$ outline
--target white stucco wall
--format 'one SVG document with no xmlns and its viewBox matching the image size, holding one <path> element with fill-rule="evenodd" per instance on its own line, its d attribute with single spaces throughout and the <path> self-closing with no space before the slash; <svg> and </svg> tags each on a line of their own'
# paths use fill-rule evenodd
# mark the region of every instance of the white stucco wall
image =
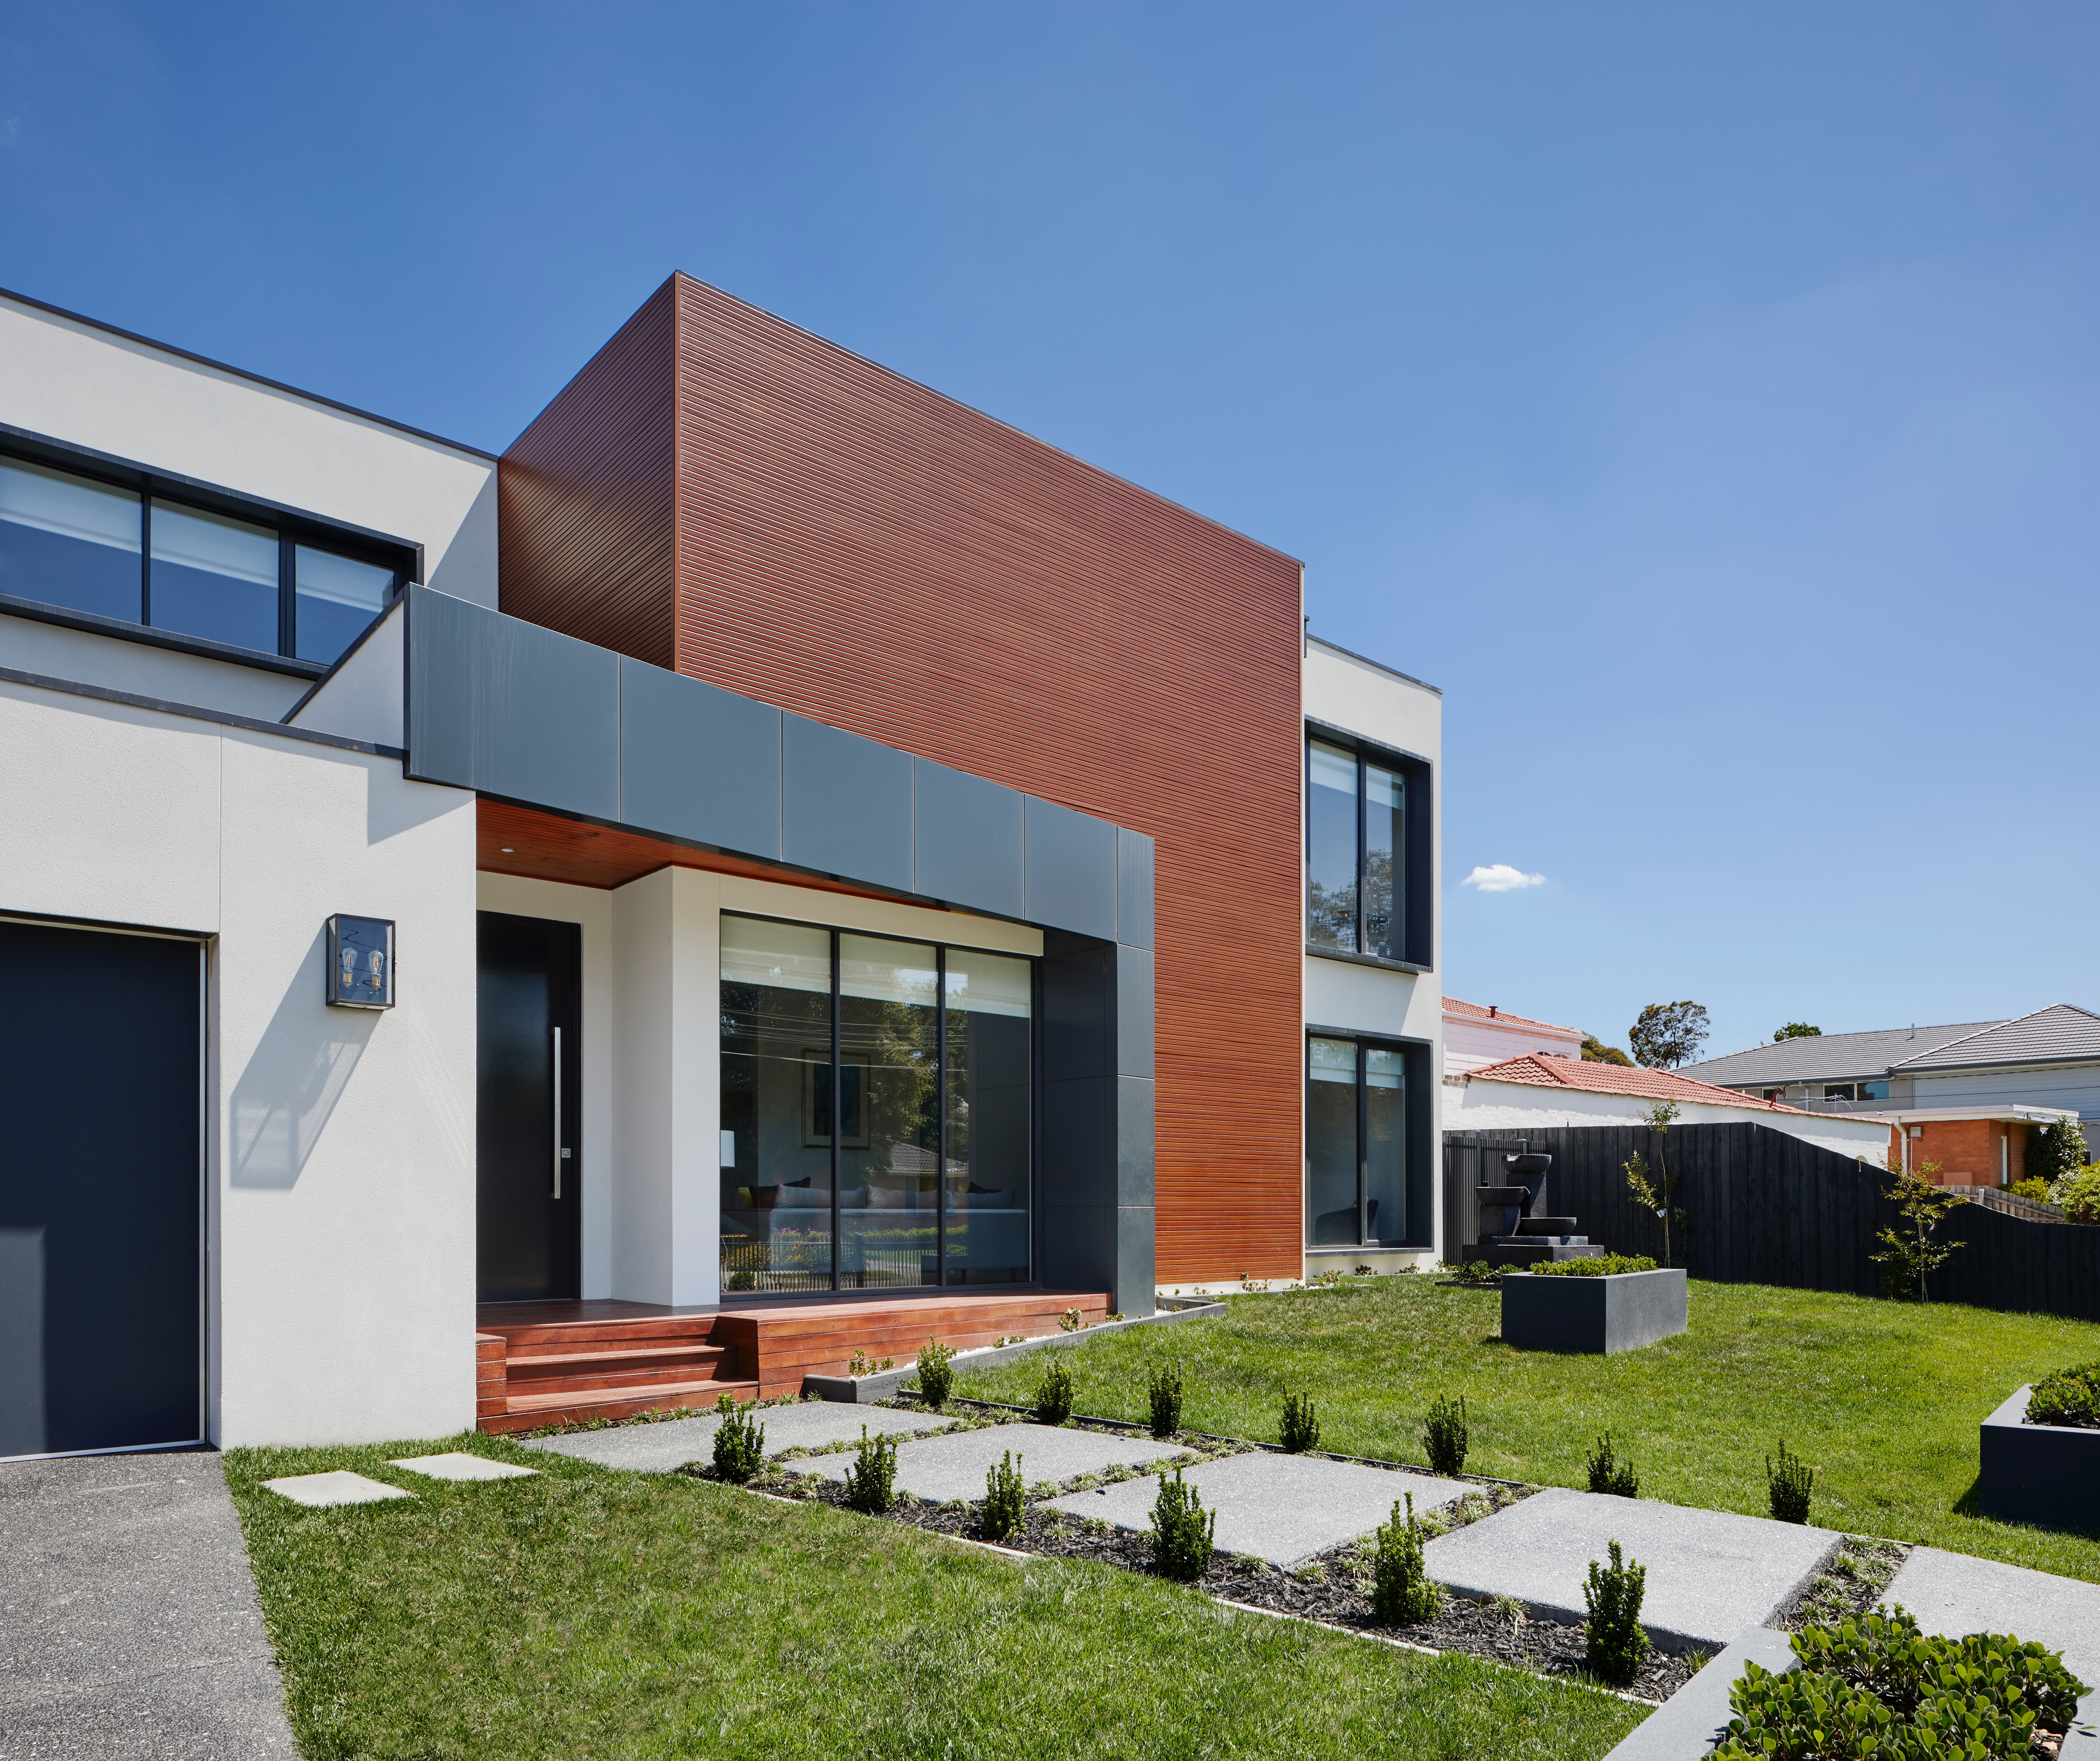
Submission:
<svg viewBox="0 0 2100 1761">
<path fill-rule="evenodd" d="M 492 607 L 497 604 L 496 468 L 492 460 L 210 367 L 9 299 L 0 298 L 0 423 L 424 546 L 426 581 L 444 592 Z"/>
<path fill-rule="evenodd" d="M 1580 1032 L 1557 1031 L 1520 1024 L 1498 1018 L 1485 1020 L 1468 1015 L 1445 1015 L 1443 1019 L 1445 1073 L 1451 1076 L 1534 1051 L 1557 1056 L 1578 1057 L 1583 1037 Z"/>
<path fill-rule="evenodd" d="M 210 1434 L 222 1444 L 368 1441 L 443 1434 L 473 1423 L 474 1048 L 474 808 L 465 794 L 402 780 L 399 763 L 174 715 L 0 683 L 0 910 L 186 931 L 208 941 L 207 1195 Z M 381 1014 L 329 1008 L 323 1001 L 324 920 L 338 911 L 396 920 L 399 1006 Z"/>
<path fill-rule="evenodd" d="M 397 748 L 405 747 L 406 603 L 397 601 L 331 672 L 286 719 L 293 725 Z"/>
<path fill-rule="evenodd" d="M 238 663 L 215 659 L 55 625 L 0 609 L 0 667 L 189 706 L 200 706 L 265 720 L 278 720 L 311 687 L 310 680 Z"/>
<path fill-rule="evenodd" d="M 1643 1125 L 1652 1103 L 1637 1097 L 1559 1089 L 1471 1077 L 1445 1085 L 1444 1129 L 1485 1130 L 1605 1125 Z M 1863 1156 L 1882 1166 L 1891 1143 L 1887 1122 L 1863 1116 L 1807 1116 L 1699 1103 L 1683 1103 L 1676 1124 L 1752 1123 L 1785 1133 L 1847 1156 Z"/>
</svg>

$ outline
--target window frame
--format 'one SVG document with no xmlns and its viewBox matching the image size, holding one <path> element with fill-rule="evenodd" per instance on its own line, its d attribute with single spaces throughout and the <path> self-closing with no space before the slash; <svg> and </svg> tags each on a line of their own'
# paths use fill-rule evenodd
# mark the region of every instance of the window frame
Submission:
<svg viewBox="0 0 2100 1761">
<path fill-rule="evenodd" d="M 115 618 L 20 596 L 0 594 L 0 608 L 46 621 L 315 680 L 338 663 L 302 660 L 296 654 L 296 550 L 302 545 L 389 570 L 393 577 L 374 624 L 423 576 L 423 548 L 420 544 L 195 479 L 0 422 L 0 458 L 63 472 L 136 495 L 139 504 L 139 615 L 135 619 Z M 152 502 L 156 498 L 270 528 L 276 533 L 278 549 L 276 646 L 274 650 L 253 649 L 151 624 Z M 354 650 L 361 636 L 345 648 L 344 656 Z"/>
<path fill-rule="evenodd" d="M 1309 716 L 1304 719 L 1301 755 L 1302 824 L 1301 847 L 1300 936 L 1308 956 L 1423 975 L 1435 971 L 1433 767 L 1427 759 Z M 1312 747 L 1316 742 L 1352 751 L 1357 760 L 1355 949 L 1317 946 L 1310 939 L 1310 892 L 1312 867 Z M 1395 884 L 1400 888 L 1402 958 L 1365 951 L 1367 767 L 1374 764 L 1401 776 L 1406 793 L 1402 823 L 1403 852 L 1396 852 Z"/>
<path fill-rule="evenodd" d="M 1308 1201 L 1311 1171 L 1309 1141 L 1304 1147 L 1299 1213 L 1303 1253 L 1309 1256 L 1418 1251 L 1435 1245 L 1436 1185 L 1430 1166 L 1434 1158 L 1432 1094 L 1429 1093 L 1431 1045 L 1427 1041 L 1365 1030 L 1308 1024 L 1304 1032 L 1301 1063 L 1302 1103 L 1309 1118 L 1313 1040 L 1352 1041 L 1357 1048 L 1356 1087 L 1357 1240 L 1353 1244 L 1316 1244 L 1311 1240 Z M 1405 1107 L 1403 1180 L 1410 1227 L 1405 1237 L 1374 1241 L 1365 1239 L 1368 1177 L 1369 1053 L 1375 1049 L 1398 1052 L 1402 1059 Z M 1424 1226 L 1416 1229 L 1418 1213 Z"/>
</svg>

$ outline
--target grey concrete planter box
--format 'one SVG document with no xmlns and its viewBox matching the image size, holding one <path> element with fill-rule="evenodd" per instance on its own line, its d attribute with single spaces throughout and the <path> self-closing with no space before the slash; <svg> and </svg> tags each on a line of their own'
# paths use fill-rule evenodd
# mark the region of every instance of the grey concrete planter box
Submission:
<svg viewBox="0 0 2100 1761">
<path fill-rule="evenodd" d="M 1511 1273 L 1501 1281 L 1502 1338 L 1519 1349 L 1608 1354 L 1636 1349 L 1688 1330 L 1687 1273 L 1682 1269 L 1660 1269 L 1604 1276 L 1564 1276 Z"/>
<path fill-rule="evenodd" d="M 2032 1386 L 2024 1385 L 1980 1424 L 1979 1503 L 1983 1513 L 1996 1518 L 2085 1533 L 2100 1532 L 2100 1429 L 2029 1424 L 2024 1420 Z"/>
</svg>

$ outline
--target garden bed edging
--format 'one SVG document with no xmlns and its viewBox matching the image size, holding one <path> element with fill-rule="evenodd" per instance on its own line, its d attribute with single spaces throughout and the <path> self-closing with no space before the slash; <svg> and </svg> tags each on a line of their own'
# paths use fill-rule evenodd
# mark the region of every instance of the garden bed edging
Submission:
<svg viewBox="0 0 2100 1761">
<path fill-rule="evenodd" d="M 1502 1337 L 1505 1343 L 1521 1349 L 1609 1354 L 1641 1347 L 1688 1331 L 1688 1274 L 1678 1267 L 1598 1276 L 1568 1276 L 1511 1272 L 1501 1279 Z"/>
<path fill-rule="evenodd" d="M 2025 1418 L 2032 1385 L 2023 1385 L 1979 1424 L 1979 1506 L 1985 1515 L 2001 1520 L 2030 1523 L 2047 1528 L 2085 1533 L 2100 1532 L 2100 1429 L 2027 1424 Z"/>
</svg>

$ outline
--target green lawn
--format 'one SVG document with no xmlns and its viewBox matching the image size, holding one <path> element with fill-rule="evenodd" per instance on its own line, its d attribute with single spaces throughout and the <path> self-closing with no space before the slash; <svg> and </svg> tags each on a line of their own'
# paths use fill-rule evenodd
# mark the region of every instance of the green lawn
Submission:
<svg viewBox="0 0 2100 1761">
<path fill-rule="evenodd" d="M 225 1459 L 299 1740 L 308 1761 L 364 1757 L 1208 1757 L 1597 1758 L 1639 1721 L 1641 1710 L 1612 1697 L 1454 1656 L 1433 1658 L 1220 1608 L 1196 1595 L 1105 1566 L 1007 1561 L 895 1525 L 813 1506 L 787 1505 L 690 1478 L 624 1474 L 472 1436 L 381 1447 L 230 1451 Z M 310 1512 L 259 1487 L 262 1478 L 344 1467 L 413 1490 L 417 1500 Z M 543 1469 L 540 1477 L 464 1486 L 426 1480 L 385 1464 L 387 1457 L 461 1446 Z"/>
<path fill-rule="evenodd" d="M 1688 1335 L 1611 1358 L 1515 1352 L 1498 1341 L 1498 1295 L 1416 1275 L 1346 1280 L 1338 1289 L 1233 1297 L 1224 1318 L 1120 1332 L 1070 1351 L 1081 1414 L 1144 1420 L 1151 1367 L 1171 1358 L 1185 1367 L 1187 1428 L 1274 1441 L 1286 1388 L 1315 1397 L 1326 1449 L 1419 1462 L 1424 1410 L 1438 1394 L 1465 1395 L 1471 1410 L 1471 1472 L 1582 1487 L 1588 1448 L 1606 1427 L 1636 1463 L 1643 1497 L 1766 1515 L 1763 1461 L 1781 1436 L 1819 1470 L 1812 1521 L 1832 1527 L 1918 1542 L 2100 1582 L 2100 1542 L 1992 1521 L 1969 1513 L 1978 1462 L 1978 1423 L 2017 1386 L 2054 1368 L 2100 1358 L 2100 1327 L 2080 1322 L 1763 1287 L 1692 1283 Z M 1042 1368 L 1038 1358 L 959 1377 L 959 1393 L 1026 1403 Z"/>
</svg>

